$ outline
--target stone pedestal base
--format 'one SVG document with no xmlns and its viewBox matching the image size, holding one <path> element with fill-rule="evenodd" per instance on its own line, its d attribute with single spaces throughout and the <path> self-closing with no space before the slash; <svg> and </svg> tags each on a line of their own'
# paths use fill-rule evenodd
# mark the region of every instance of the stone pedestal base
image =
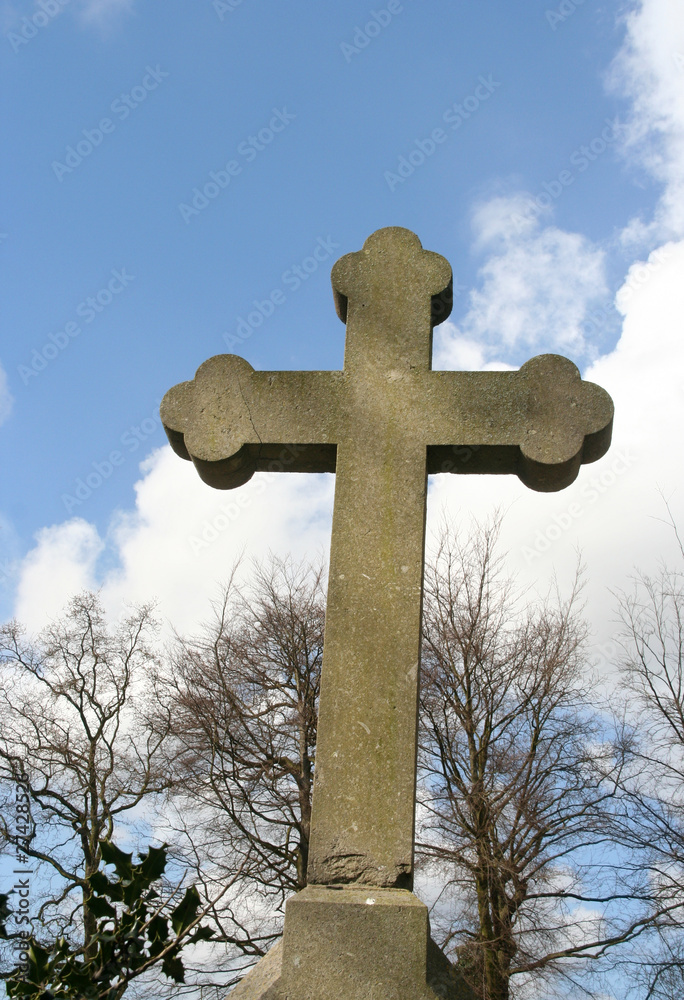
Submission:
<svg viewBox="0 0 684 1000">
<path fill-rule="evenodd" d="M 240 983 L 230 995 L 230 1000 L 436 1000 L 468 1000 L 469 992 L 460 983 L 455 969 L 430 938 L 427 908 L 409 891 L 368 887 L 349 887 L 309 886 L 288 900 L 283 938 Z"/>
</svg>

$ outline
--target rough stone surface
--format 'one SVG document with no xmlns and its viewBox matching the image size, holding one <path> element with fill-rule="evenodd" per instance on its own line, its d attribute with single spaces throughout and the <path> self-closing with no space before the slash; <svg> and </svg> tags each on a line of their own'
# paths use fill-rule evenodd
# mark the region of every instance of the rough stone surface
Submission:
<svg viewBox="0 0 684 1000">
<path fill-rule="evenodd" d="M 281 938 L 258 963 L 250 971 L 229 994 L 230 1000 L 252 1000 L 273 995 L 272 991 L 278 982 L 281 974 L 283 942 Z"/>
<path fill-rule="evenodd" d="M 428 472 L 517 474 L 526 485 L 538 491 L 560 490 L 574 481 L 581 464 L 601 458 L 610 444 L 613 409 L 609 395 L 598 386 L 583 381 L 572 362 L 551 354 L 531 359 L 517 372 L 431 372 L 432 327 L 449 316 L 452 294 L 451 268 L 443 257 L 423 250 L 417 236 L 402 228 L 386 228 L 371 235 L 361 251 L 344 256 L 333 268 L 332 279 L 337 314 L 347 324 L 344 370 L 259 372 L 233 354 L 211 358 L 199 368 L 194 379 L 171 388 L 161 404 L 162 421 L 175 452 L 194 463 L 203 481 L 221 490 L 241 486 L 256 470 L 336 472 L 336 482 L 307 890 L 288 903 L 281 972 L 279 952 L 271 952 L 244 983 L 235 997 L 373 999 L 432 996 L 426 985 L 427 916 L 410 893 L 364 909 L 349 888 L 344 906 L 329 899 L 329 884 L 367 885 L 369 896 L 412 888 L 420 634 L 425 520 Z M 288 955 L 317 970 L 314 986 L 290 969 Z M 430 968 L 448 983 L 451 966 L 431 948 Z"/>
<path fill-rule="evenodd" d="M 375 888 L 309 886 L 287 902 L 284 939 L 246 976 L 230 996 L 238 1000 L 374 1000 L 468 1000 L 469 995 L 453 968 L 430 938 L 427 909 L 410 891 Z"/>
</svg>

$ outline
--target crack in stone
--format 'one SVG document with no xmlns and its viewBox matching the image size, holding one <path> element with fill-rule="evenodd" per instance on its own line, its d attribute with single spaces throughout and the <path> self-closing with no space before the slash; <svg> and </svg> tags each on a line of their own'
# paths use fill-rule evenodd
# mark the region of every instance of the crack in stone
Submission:
<svg viewBox="0 0 684 1000">
<path fill-rule="evenodd" d="M 260 446 L 263 442 L 253 421 L 250 408 L 244 394 L 241 381 L 238 376 L 237 382 L 240 394 L 249 418 L 254 433 L 258 439 Z"/>
</svg>

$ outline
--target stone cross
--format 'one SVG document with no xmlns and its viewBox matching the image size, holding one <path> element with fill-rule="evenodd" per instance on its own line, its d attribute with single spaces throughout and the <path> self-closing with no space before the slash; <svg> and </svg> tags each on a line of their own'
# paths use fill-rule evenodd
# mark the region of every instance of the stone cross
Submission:
<svg viewBox="0 0 684 1000">
<path fill-rule="evenodd" d="M 194 463 L 202 479 L 214 488 L 229 489 L 245 483 L 255 471 L 277 467 L 285 447 L 290 453 L 288 472 L 336 472 L 336 479 L 308 873 L 309 886 L 343 885 L 407 890 L 412 888 L 420 644 L 427 474 L 439 472 L 517 474 L 529 488 L 544 491 L 561 490 L 575 479 L 581 464 L 601 458 L 610 443 L 613 409 L 609 395 L 598 386 L 582 381 L 576 366 L 562 357 L 542 354 L 513 372 L 431 371 L 432 327 L 449 316 L 453 275 L 445 258 L 424 250 L 415 234 L 396 226 L 373 233 L 360 250 L 337 261 L 331 274 L 337 314 L 346 325 L 345 365 L 341 371 L 257 371 L 234 354 L 215 356 L 200 366 L 193 381 L 178 384 L 165 395 L 161 418 L 175 452 Z"/>
</svg>

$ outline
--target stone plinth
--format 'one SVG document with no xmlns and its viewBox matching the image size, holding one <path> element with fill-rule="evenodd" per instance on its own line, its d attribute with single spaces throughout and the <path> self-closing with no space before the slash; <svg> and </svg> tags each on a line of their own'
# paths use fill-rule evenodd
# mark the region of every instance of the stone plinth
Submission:
<svg viewBox="0 0 684 1000">
<path fill-rule="evenodd" d="M 287 901 L 284 937 L 230 994 L 231 1000 L 334 1000 L 468 1000 L 471 994 L 459 982 L 456 971 L 430 938 L 427 908 L 414 894 L 406 890 L 365 887 L 333 887 L 311 885 Z"/>
</svg>

